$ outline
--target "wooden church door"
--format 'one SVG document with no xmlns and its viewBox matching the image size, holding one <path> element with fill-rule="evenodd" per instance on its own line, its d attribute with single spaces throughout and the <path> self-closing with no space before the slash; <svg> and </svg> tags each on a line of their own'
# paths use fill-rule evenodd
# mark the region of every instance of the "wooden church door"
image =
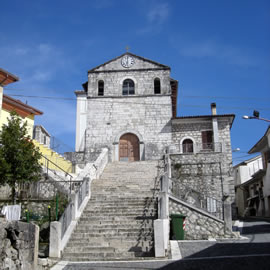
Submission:
<svg viewBox="0 0 270 270">
<path fill-rule="evenodd" d="M 119 161 L 127 161 L 131 162 L 134 161 L 138 161 L 140 160 L 139 155 L 139 140 L 136 135 L 129 133 L 128 133 L 121 136 L 119 144 Z"/>
</svg>

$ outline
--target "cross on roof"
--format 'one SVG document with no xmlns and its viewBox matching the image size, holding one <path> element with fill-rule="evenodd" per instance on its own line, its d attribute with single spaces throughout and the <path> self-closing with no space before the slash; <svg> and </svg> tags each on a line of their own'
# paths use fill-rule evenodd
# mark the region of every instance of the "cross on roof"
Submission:
<svg viewBox="0 0 270 270">
<path fill-rule="evenodd" d="M 131 49 L 130 48 L 129 46 L 126 46 L 126 50 L 127 52 Z"/>
</svg>

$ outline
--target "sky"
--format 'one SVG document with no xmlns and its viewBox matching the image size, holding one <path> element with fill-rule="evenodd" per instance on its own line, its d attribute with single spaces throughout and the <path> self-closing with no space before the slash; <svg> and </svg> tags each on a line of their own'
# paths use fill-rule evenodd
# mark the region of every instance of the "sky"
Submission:
<svg viewBox="0 0 270 270">
<path fill-rule="evenodd" d="M 43 125 L 51 135 L 66 146 L 66 151 L 74 151 L 75 143 L 76 117 L 76 97 L 73 91 L 82 89 L 82 85 L 87 79 L 87 71 L 124 53 L 126 46 L 130 46 L 130 52 L 171 67 L 171 77 L 179 81 L 178 98 L 178 116 L 193 115 L 210 115 L 210 103 L 216 102 L 218 114 L 235 114 L 236 117 L 231 130 L 232 149 L 240 148 L 240 151 L 233 153 L 234 165 L 251 157 L 246 153 L 264 134 L 269 124 L 263 121 L 242 119 L 242 115 L 252 115 L 254 110 L 258 110 L 261 117 L 270 118 L 270 0 L 264 0 L 146 0 L 64 0 L 19 0 L 1 1 L 0 21 L 0 67 L 18 76 L 21 80 L 4 88 L 4 93 L 29 104 L 44 112 L 44 115 L 35 117 L 35 123 Z"/>
</svg>

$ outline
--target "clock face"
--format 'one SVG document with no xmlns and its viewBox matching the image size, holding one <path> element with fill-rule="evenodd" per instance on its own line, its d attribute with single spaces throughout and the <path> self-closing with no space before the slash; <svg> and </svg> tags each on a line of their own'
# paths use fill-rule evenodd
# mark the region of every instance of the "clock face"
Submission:
<svg viewBox="0 0 270 270">
<path fill-rule="evenodd" d="M 127 55 L 123 56 L 123 57 L 121 61 L 122 66 L 126 68 L 127 68 L 131 67 L 134 63 L 135 62 L 133 57 L 128 55 Z"/>
</svg>

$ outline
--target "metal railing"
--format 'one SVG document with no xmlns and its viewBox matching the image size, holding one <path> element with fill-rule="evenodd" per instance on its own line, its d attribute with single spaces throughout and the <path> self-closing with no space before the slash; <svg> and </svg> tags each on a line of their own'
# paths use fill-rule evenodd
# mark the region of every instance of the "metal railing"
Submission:
<svg viewBox="0 0 270 270">
<path fill-rule="evenodd" d="M 70 183 L 70 187 L 69 188 L 71 194 L 72 188 L 72 180 L 73 176 L 67 172 L 62 168 L 60 166 L 53 162 L 49 159 L 43 155 L 40 156 L 42 156 L 40 160 L 41 165 L 44 166 L 45 170 L 45 171 L 49 177 L 49 173 L 50 171 L 53 175 L 58 177 L 58 178 Z M 56 168 L 59 170 L 57 171 L 53 170 L 52 168 Z M 55 180 L 58 182 L 61 182 L 59 181 Z"/>
<path fill-rule="evenodd" d="M 77 208 L 79 209 L 85 197 L 89 195 L 89 179 L 87 178 L 86 177 L 80 186 L 78 190 L 78 203 Z"/>
<path fill-rule="evenodd" d="M 60 219 L 59 220 L 60 224 L 61 223 L 61 237 L 62 239 L 64 235 L 72 220 L 72 214 L 74 205 L 75 204 L 71 201 L 66 208 L 63 213 Z"/>
<path fill-rule="evenodd" d="M 55 197 L 58 192 L 65 194 L 65 190 L 66 190 L 65 186 L 67 185 L 72 187 L 71 189 L 76 191 L 83 181 L 73 181 L 69 182 L 65 181 L 52 181 L 48 180 L 46 181 L 40 181 L 33 183 L 25 184 L 23 188 L 20 188 L 20 192 L 19 196 L 23 199 L 51 199 Z M 67 188 L 70 189 L 70 187 Z"/>
<path fill-rule="evenodd" d="M 177 183 L 173 181 L 170 181 L 170 188 L 169 192 L 174 196 L 188 203 L 209 213 L 210 214 L 215 216 L 220 219 L 224 219 L 224 211 L 223 202 L 214 198 L 210 196 L 208 196 L 199 191 L 194 189 L 191 187 L 184 185 L 181 183 Z"/>
<path fill-rule="evenodd" d="M 74 210 L 79 210 L 84 200 L 89 194 L 89 179 L 87 178 L 85 178 L 81 183 L 75 195 L 75 200 L 77 200 L 77 209 L 74 209 L 75 205 L 76 205 L 74 201 L 70 201 L 68 205 L 62 215 L 59 221 L 61 224 L 61 238 L 63 238 L 66 231 L 72 221 L 72 214 Z"/>
</svg>

